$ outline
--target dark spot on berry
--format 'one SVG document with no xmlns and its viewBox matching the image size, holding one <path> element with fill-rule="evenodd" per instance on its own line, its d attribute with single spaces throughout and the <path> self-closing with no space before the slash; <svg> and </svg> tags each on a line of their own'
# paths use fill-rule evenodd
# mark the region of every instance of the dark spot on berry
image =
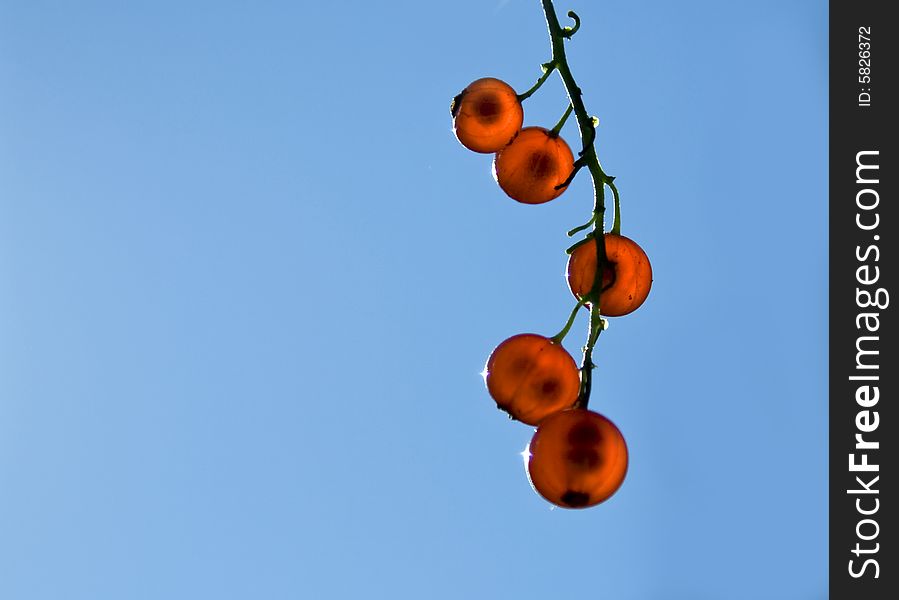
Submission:
<svg viewBox="0 0 899 600">
<path fill-rule="evenodd" d="M 541 152 L 535 152 L 530 155 L 528 166 L 529 171 L 535 179 L 544 179 L 555 171 L 555 160 L 548 154 Z"/>
<path fill-rule="evenodd" d="M 500 103 L 496 97 L 492 96 L 483 97 L 477 104 L 476 110 L 481 121 L 486 122 L 491 122 L 497 119 L 501 111 Z"/>
<path fill-rule="evenodd" d="M 544 381 L 541 387 L 541 393 L 546 396 L 549 396 L 555 394 L 559 387 L 559 382 L 554 379 L 550 379 Z"/>
<path fill-rule="evenodd" d="M 602 460 L 600 455 L 595 449 L 588 447 L 580 446 L 569 449 L 565 457 L 570 465 L 585 470 L 591 470 L 595 469 L 600 465 Z"/>
<path fill-rule="evenodd" d="M 576 423 L 570 430 L 567 439 L 570 444 L 576 446 L 597 446 L 602 439 L 602 434 L 597 426 L 589 422 Z"/>
<path fill-rule="evenodd" d="M 602 285 L 602 290 L 605 291 L 613 286 L 617 277 L 617 264 L 612 262 L 607 262 L 603 270 Z"/>
<path fill-rule="evenodd" d="M 568 490 L 561 496 L 560 501 L 567 506 L 574 508 L 579 508 L 587 506 L 590 500 L 590 495 L 586 493 L 573 491 L 574 490 Z"/>
</svg>

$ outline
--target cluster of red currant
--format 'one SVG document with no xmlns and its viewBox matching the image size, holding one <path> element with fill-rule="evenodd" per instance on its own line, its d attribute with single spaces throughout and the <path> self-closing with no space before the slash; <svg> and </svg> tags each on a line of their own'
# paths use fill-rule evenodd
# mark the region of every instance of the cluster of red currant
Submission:
<svg viewBox="0 0 899 600">
<path fill-rule="evenodd" d="M 507 195 L 523 204 L 542 204 L 559 196 L 567 186 L 566 179 L 574 168 L 574 158 L 569 146 L 556 132 L 540 127 L 523 127 L 523 108 L 515 90 L 503 81 L 493 78 L 482 78 L 472 83 L 454 99 L 451 109 L 454 119 L 454 130 L 459 141 L 470 150 L 481 153 L 495 153 L 493 165 L 494 178 Z"/>
<path fill-rule="evenodd" d="M 620 430 L 607 418 L 586 408 L 590 393 L 593 345 L 608 322 L 602 317 L 624 316 L 637 309 L 649 295 L 653 275 L 648 257 L 636 243 L 620 234 L 618 191 L 599 165 L 594 148 L 595 120 L 584 117 L 582 103 L 559 42 L 570 37 L 574 30 L 559 27 L 550 1 L 543 0 L 554 51 L 553 61 L 544 66 L 544 75 L 534 88 L 521 96 L 501 79 L 478 78 L 453 99 L 451 109 L 456 137 L 466 148 L 479 153 L 494 153 L 493 172 L 497 183 L 508 196 L 524 204 L 543 204 L 561 195 L 581 166 L 589 166 L 602 209 L 602 186 L 612 187 L 616 201 L 616 226 L 608 234 L 602 230 L 602 212 L 594 209 L 594 218 L 586 225 L 571 231 L 569 235 L 593 225 L 593 231 L 571 248 L 567 268 L 568 286 L 578 302 L 565 328 L 553 338 L 529 333 L 516 335 L 500 343 L 489 357 L 483 374 L 489 394 L 511 418 L 538 427 L 526 452 L 528 477 L 534 489 L 549 502 L 565 508 L 586 508 L 606 500 L 621 486 L 628 468 L 628 450 Z M 541 127 L 523 127 L 523 103 L 554 69 L 559 69 L 571 100 L 562 120 L 551 130 Z M 590 331 L 581 368 L 561 344 L 581 306 L 590 310 Z M 577 160 L 559 132 L 572 109 L 578 112 L 584 149 Z M 605 243 L 599 247 L 595 241 L 601 237 Z M 577 103 L 571 89 L 577 90 Z"/>
</svg>

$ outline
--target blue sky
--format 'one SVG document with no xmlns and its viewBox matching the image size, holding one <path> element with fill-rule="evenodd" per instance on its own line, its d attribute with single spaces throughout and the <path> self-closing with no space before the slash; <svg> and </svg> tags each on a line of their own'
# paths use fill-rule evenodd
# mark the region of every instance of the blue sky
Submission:
<svg viewBox="0 0 899 600">
<path fill-rule="evenodd" d="M 584 23 L 567 50 L 588 109 L 600 118 L 597 152 L 622 193 L 623 233 L 641 243 L 653 262 L 655 285 L 643 308 L 614 322 L 599 342 L 592 405 L 619 425 L 631 449 L 629 477 L 613 499 L 588 511 L 553 510 L 529 488 L 519 457 L 533 430 L 502 418 L 478 376 L 492 347 L 517 332 L 556 333 L 573 305 L 563 278 L 567 230 L 590 217 L 590 185 L 585 171 L 560 198 L 541 206 L 522 206 L 505 197 L 490 176 L 490 157 L 466 152 L 450 133 L 449 100 L 471 80 L 493 75 L 526 90 L 551 54 L 538 1 L 374 2 L 0 2 L 0 597 L 13 599 L 274 598 L 421 598 L 812 599 L 825 598 L 827 573 L 827 299 L 827 7 L 825 2 L 557 1 L 557 11 L 577 10 Z M 564 108 L 562 85 L 555 76 L 525 104 L 525 125 L 553 126 Z M 577 355 L 586 324 L 579 320 L 565 345 Z M 576 129 L 570 123 L 562 134 L 577 148 Z"/>
</svg>

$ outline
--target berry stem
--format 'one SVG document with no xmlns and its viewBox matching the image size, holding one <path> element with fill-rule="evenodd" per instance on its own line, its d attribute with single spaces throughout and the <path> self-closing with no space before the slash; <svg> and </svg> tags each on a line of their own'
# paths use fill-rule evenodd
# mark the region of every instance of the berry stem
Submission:
<svg viewBox="0 0 899 600">
<path fill-rule="evenodd" d="M 602 284 L 602 273 L 607 260 L 604 240 L 605 186 L 609 185 L 614 197 L 615 211 L 613 231 L 620 231 L 619 196 L 612 178 L 603 171 L 595 149 L 595 120 L 587 111 L 582 99 L 582 93 L 572 75 L 565 52 L 564 43 L 580 27 L 580 19 L 571 10 L 568 14 L 575 22 L 575 28 L 562 28 L 556 15 L 552 0 L 541 0 L 547 24 L 552 50 L 552 60 L 549 64 L 559 72 L 577 120 L 583 148 L 580 153 L 580 158 L 590 171 L 594 192 L 594 205 L 592 218 L 588 225 L 592 223 L 592 230 L 586 237 L 596 239 L 597 267 L 592 288 L 585 298 L 590 305 L 589 331 L 581 365 L 581 388 L 577 405 L 586 409 L 589 400 L 592 384 L 592 371 L 595 366 L 592 360 L 593 348 L 603 328 L 600 305 Z"/>
<path fill-rule="evenodd" d="M 586 302 L 586 298 L 582 298 L 573 308 L 565 325 L 560 332 L 550 338 L 553 342 L 558 344 L 562 342 L 571 328 L 579 310 Z"/>
<path fill-rule="evenodd" d="M 614 178 L 610 177 L 606 183 L 612 191 L 614 203 L 614 215 L 613 224 L 611 232 L 616 235 L 620 235 L 621 224 L 620 211 L 620 198 L 618 190 L 613 182 Z"/>
<path fill-rule="evenodd" d="M 578 172 L 586 163 L 583 157 L 580 157 L 574 162 L 573 167 L 571 172 L 564 182 L 556 186 L 555 185 L 555 189 L 562 189 L 567 187 L 571 183 Z M 569 233 L 569 237 L 573 234 Z M 591 219 L 591 223 L 594 221 Z M 585 227 L 581 229 L 587 229 Z"/>
<path fill-rule="evenodd" d="M 572 229 L 567 232 L 567 236 L 570 237 L 574 236 L 577 233 L 591 227 L 595 221 L 595 215 L 593 215 L 590 220 L 586 223 Z"/>
<path fill-rule="evenodd" d="M 569 103 L 563 115 L 558 122 L 553 128 L 550 133 L 551 137 L 555 137 L 558 136 L 561 130 L 571 113 L 573 109 L 572 105 Z"/>
<path fill-rule="evenodd" d="M 554 61 L 551 61 L 542 65 L 543 73 L 534 85 L 527 91 L 517 96 L 519 103 L 523 102 L 539 89 L 557 67 Z"/>
</svg>

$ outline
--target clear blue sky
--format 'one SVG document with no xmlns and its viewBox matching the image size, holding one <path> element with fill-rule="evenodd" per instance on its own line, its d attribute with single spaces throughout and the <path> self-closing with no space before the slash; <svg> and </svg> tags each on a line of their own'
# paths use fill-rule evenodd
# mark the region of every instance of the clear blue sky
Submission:
<svg viewBox="0 0 899 600">
<path fill-rule="evenodd" d="M 517 332 L 556 333 L 573 304 L 563 278 L 567 229 L 588 219 L 592 200 L 585 172 L 559 200 L 525 207 L 506 198 L 491 179 L 489 157 L 467 153 L 452 136 L 448 101 L 472 79 L 496 75 L 525 90 L 550 54 L 538 0 L 457 0 L 453 2 L 0 2 L 0 598 L 15 600 L 258 598 L 310 599 L 611 598 L 622 600 L 814 600 L 826 597 L 827 18 L 825 1 L 557 0 L 558 13 L 577 9 L 584 23 L 567 50 L 589 111 L 599 116 L 598 153 L 623 194 L 623 232 L 641 243 L 654 263 L 655 287 L 642 309 L 613 323 L 598 345 L 594 406 L 621 427 L 632 451 L 629 477 L 612 500 L 586 511 L 553 510 L 529 488 L 519 457 L 532 431 L 497 412 L 478 375 L 492 347 Z M 565 106 L 561 83 L 555 76 L 525 106 L 525 124 L 553 126 Z M 580 320 L 565 344 L 577 355 L 586 325 Z M 572 124 L 562 132 L 577 147 Z"/>
</svg>

